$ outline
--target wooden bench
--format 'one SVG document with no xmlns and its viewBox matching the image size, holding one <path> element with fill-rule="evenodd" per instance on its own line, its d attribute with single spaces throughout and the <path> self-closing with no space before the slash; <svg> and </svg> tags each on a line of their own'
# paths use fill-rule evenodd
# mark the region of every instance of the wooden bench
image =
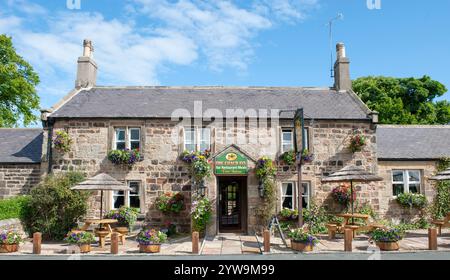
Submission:
<svg viewBox="0 0 450 280">
<path fill-rule="evenodd" d="M 328 236 L 330 240 L 331 240 L 335 239 L 336 235 L 336 233 L 340 232 L 342 228 L 341 229 L 341 225 L 336 223 L 337 224 L 329 223 L 331 224 L 327 224 L 326 226 L 328 230 Z"/>
<path fill-rule="evenodd" d="M 121 244 L 123 245 L 125 244 L 126 236 L 128 235 L 129 231 L 130 230 L 126 227 L 118 227 L 114 228 L 114 231 L 120 234 L 119 235 L 119 236 Z"/>
</svg>

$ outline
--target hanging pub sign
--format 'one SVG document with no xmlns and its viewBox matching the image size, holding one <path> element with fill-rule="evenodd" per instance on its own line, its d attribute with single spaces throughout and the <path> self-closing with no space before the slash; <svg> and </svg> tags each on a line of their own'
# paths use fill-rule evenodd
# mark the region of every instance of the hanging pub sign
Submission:
<svg viewBox="0 0 450 280">
<path fill-rule="evenodd" d="M 295 145 L 295 149 L 296 153 L 302 153 L 304 149 L 305 144 L 304 137 L 303 132 L 304 134 L 304 118 L 303 109 L 298 109 L 295 114 L 294 121 L 294 132 L 295 142 L 294 140 Z"/>
<path fill-rule="evenodd" d="M 222 175 L 248 175 L 248 159 L 243 155 L 237 152 L 227 152 L 220 155 L 215 158 L 215 174 Z"/>
</svg>

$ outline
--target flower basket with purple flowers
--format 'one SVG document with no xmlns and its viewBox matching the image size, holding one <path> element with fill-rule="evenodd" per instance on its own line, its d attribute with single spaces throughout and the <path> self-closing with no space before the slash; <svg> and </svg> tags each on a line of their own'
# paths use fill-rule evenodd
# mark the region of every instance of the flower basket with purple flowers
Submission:
<svg viewBox="0 0 450 280">
<path fill-rule="evenodd" d="M 61 130 L 56 132 L 56 135 L 53 140 L 53 144 L 55 148 L 58 152 L 65 153 L 69 152 L 71 147 L 72 141 L 72 140 L 66 131 Z"/>
<path fill-rule="evenodd" d="M 67 243 L 79 246 L 80 252 L 83 253 L 89 253 L 91 250 L 91 244 L 95 242 L 95 238 L 94 234 L 90 232 L 86 232 L 82 231 L 83 232 L 72 232 L 68 233 L 65 239 L 64 239 Z"/>
<path fill-rule="evenodd" d="M 332 195 L 335 200 L 335 201 L 344 206 L 348 206 L 348 205 L 352 200 L 356 202 L 356 193 L 354 190 L 353 197 L 352 199 L 350 184 L 342 184 L 332 190 Z"/>
<path fill-rule="evenodd" d="M 108 158 L 113 164 L 118 165 L 132 165 L 141 160 L 141 156 L 139 151 L 138 149 L 128 150 L 130 149 L 126 149 L 124 150 L 113 150 L 108 153 Z"/>
<path fill-rule="evenodd" d="M 381 229 L 377 229 L 372 232 L 371 240 L 375 241 L 380 250 L 385 251 L 395 251 L 399 250 L 399 244 L 398 242 L 403 239 L 404 235 L 405 234 L 403 230 L 395 228 L 387 229 L 389 228 L 379 228 Z"/>
<path fill-rule="evenodd" d="M 309 150 L 307 149 L 305 149 L 302 154 L 302 162 L 305 163 L 312 163 L 314 159 L 314 154 L 309 152 Z"/>
<path fill-rule="evenodd" d="M 12 231 L 8 232 L 5 232 L 0 234 L 0 253 L 8 253 L 17 252 L 19 248 L 20 243 L 23 241 L 21 236 L 17 233 Z"/>
<path fill-rule="evenodd" d="M 136 223 L 138 215 L 138 209 L 124 206 L 119 209 L 109 211 L 106 215 L 105 218 L 118 220 L 118 222 L 117 226 L 120 227 L 125 227 L 129 228 Z"/>
<path fill-rule="evenodd" d="M 140 252 L 143 253 L 159 253 L 161 248 L 161 244 L 166 242 L 167 240 L 167 236 L 164 232 L 158 231 L 154 229 L 149 229 L 151 230 L 142 230 L 138 235 L 136 239 L 136 240 L 139 244 Z"/>
<path fill-rule="evenodd" d="M 288 235 L 289 238 L 291 238 L 291 248 L 294 250 L 304 252 L 308 252 L 312 251 L 315 245 L 318 244 L 319 240 L 313 235 L 300 228 L 296 229 L 293 229 Z"/>
</svg>

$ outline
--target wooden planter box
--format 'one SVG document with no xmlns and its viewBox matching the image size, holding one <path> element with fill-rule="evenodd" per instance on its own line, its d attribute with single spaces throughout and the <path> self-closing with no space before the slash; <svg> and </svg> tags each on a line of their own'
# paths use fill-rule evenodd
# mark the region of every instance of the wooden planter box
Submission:
<svg viewBox="0 0 450 280">
<path fill-rule="evenodd" d="M 380 249 L 382 251 L 398 251 L 400 249 L 399 242 L 376 242 L 376 244 Z"/>
<path fill-rule="evenodd" d="M 17 244 L 9 244 L 11 245 L 5 244 L 0 244 L 0 253 L 10 253 L 17 252 L 19 249 L 19 245 Z"/>
<path fill-rule="evenodd" d="M 312 252 L 314 248 L 313 245 L 301 243 L 302 242 L 296 242 L 293 240 L 291 240 L 291 248 L 296 251 L 303 252 Z"/>
<path fill-rule="evenodd" d="M 91 244 L 79 244 L 80 253 L 87 253 L 91 252 Z"/>
<path fill-rule="evenodd" d="M 161 248 L 161 244 L 153 244 L 149 245 L 139 244 L 139 247 L 140 253 L 159 253 Z"/>
</svg>

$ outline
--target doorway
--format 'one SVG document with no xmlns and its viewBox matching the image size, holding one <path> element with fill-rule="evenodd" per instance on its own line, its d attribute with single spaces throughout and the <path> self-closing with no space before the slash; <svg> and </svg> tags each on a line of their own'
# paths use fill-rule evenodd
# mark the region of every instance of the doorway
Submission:
<svg viewBox="0 0 450 280">
<path fill-rule="evenodd" d="M 218 177 L 219 209 L 219 232 L 245 233 L 247 230 L 247 176 L 233 177 L 223 176 L 225 177 Z"/>
</svg>

